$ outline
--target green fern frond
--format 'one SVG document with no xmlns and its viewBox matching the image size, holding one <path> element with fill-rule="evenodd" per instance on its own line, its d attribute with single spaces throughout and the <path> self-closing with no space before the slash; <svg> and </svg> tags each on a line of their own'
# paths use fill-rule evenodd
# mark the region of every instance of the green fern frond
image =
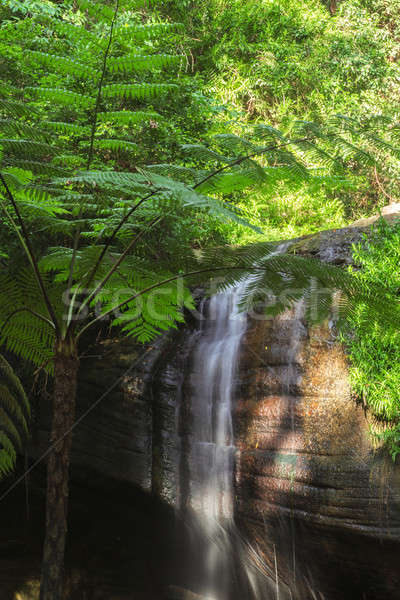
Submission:
<svg viewBox="0 0 400 600">
<path fill-rule="evenodd" d="M 20 93 L 20 90 L 14 86 L 9 84 L 5 82 L 0 82 L 0 96 L 5 97 L 9 97 L 14 95 Z"/>
<path fill-rule="evenodd" d="M 257 124 L 254 128 L 254 135 L 259 138 L 269 143 L 275 143 L 279 142 L 284 143 L 288 141 L 286 137 L 282 133 L 282 132 L 275 128 L 269 125 L 263 124 Z"/>
<path fill-rule="evenodd" d="M 32 217 L 36 214 L 40 214 L 45 213 L 50 216 L 63 215 L 67 214 L 69 212 L 59 198 L 51 196 L 45 189 L 34 186 L 26 186 L 16 194 L 21 208 L 26 207 L 30 207 L 30 216 Z"/>
<path fill-rule="evenodd" d="M 228 164 L 232 162 L 232 158 L 222 155 L 205 146 L 201 144 L 183 144 L 181 147 L 184 154 L 194 160 L 206 162 L 215 161 Z"/>
<path fill-rule="evenodd" d="M 207 171 L 196 169 L 179 165 L 170 164 L 166 163 L 167 164 L 162 164 L 146 165 L 146 171 L 153 172 L 189 184 L 195 184 L 207 175 Z"/>
<path fill-rule="evenodd" d="M 47 140 L 49 133 L 42 128 L 37 126 L 31 126 L 19 121 L 8 119 L 0 119 L 0 131 L 7 137 L 11 137 L 18 136 L 40 142 L 43 142 L 43 139 Z"/>
<path fill-rule="evenodd" d="M 306 153 L 308 160 L 316 160 L 319 165 L 327 169 L 334 165 L 337 171 L 341 171 L 341 164 L 336 157 L 332 155 L 327 151 L 311 141 L 307 140 L 294 142 L 294 145 Z"/>
<path fill-rule="evenodd" d="M 167 67 L 178 66 L 183 58 L 179 55 L 160 54 L 148 55 L 139 55 L 132 54 L 114 58 L 110 58 L 108 62 L 108 69 L 113 73 L 120 73 L 141 72 L 149 70 L 159 69 Z"/>
<path fill-rule="evenodd" d="M 386 290 L 376 288 L 372 291 L 360 284 L 352 274 L 337 267 L 323 263 L 315 259 L 299 257 L 287 252 L 287 248 L 275 245 L 275 253 L 272 245 L 253 244 L 236 248 L 222 248 L 203 252 L 198 258 L 198 263 L 202 269 L 217 269 L 224 278 L 221 283 L 221 289 L 226 289 L 237 285 L 251 274 L 247 287 L 242 293 L 242 307 L 247 310 L 253 309 L 259 303 L 265 301 L 267 295 L 273 296 L 273 302 L 266 307 L 268 314 L 276 314 L 289 307 L 296 301 L 301 299 L 304 303 L 306 312 L 311 320 L 318 320 L 329 312 L 333 310 L 339 323 L 343 323 L 363 303 L 368 305 L 371 314 L 378 322 L 392 325 L 400 323 L 400 311 L 394 310 L 393 303 L 387 299 Z"/>
<path fill-rule="evenodd" d="M 160 84 L 148 83 L 136 84 L 113 84 L 104 86 L 103 91 L 103 98 L 128 98 L 134 100 L 144 100 L 153 98 L 174 90 L 175 90 L 179 87 L 175 84 L 158 83 Z"/>
<path fill-rule="evenodd" d="M 347 160 L 353 160 L 365 166 L 370 166 L 375 164 L 375 158 L 369 153 L 361 148 L 356 146 L 347 140 L 340 136 L 336 136 L 333 140 L 334 146 L 339 149 L 342 159 Z"/>
<path fill-rule="evenodd" d="M 386 152 L 394 156 L 395 158 L 400 159 L 400 148 L 399 148 L 379 137 L 372 132 L 368 131 L 363 131 L 359 133 L 361 137 L 372 143 L 374 147 L 384 152 Z"/>
<path fill-rule="evenodd" d="M 17 274 L 9 275 L 0 273 L 0 320 L 2 324 L 0 342 L 8 350 L 17 356 L 38 366 L 46 365 L 47 370 L 51 370 L 52 364 L 54 337 L 54 331 L 47 322 L 41 320 L 29 311 L 25 310 L 27 306 L 32 307 L 36 313 L 47 316 L 47 311 L 41 294 L 38 288 L 34 275 L 28 270 L 21 269 Z M 57 301 L 57 294 L 61 298 L 62 292 L 54 286 L 51 293 L 54 294 L 56 303 L 60 304 L 60 300 Z M 59 306 L 62 313 L 64 306 Z"/>
<path fill-rule="evenodd" d="M 24 117 L 31 117 L 36 111 L 34 108 L 22 102 L 14 100 L 8 100 L 0 99 L 0 112 L 9 115 L 13 116 L 17 118 Z"/>
<path fill-rule="evenodd" d="M 56 282 L 64 282 L 68 280 L 71 261 L 73 250 L 67 247 L 55 247 L 49 249 L 49 253 L 40 260 L 40 268 L 46 273 L 52 273 Z M 100 244 L 96 246 L 88 246 L 77 252 L 76 257 L 75 279 L 79 280 L 88 274 L 98 258 L 103 248 Z M 102 268 L 105 271 L 110 264 L 110 261 L 106 261 Z"/>
<path fill-rule="evenodd" d="M 54 148 L 45 143 L 32 140 L 0 138 L 0 146 L 9 154 L 13 154 L 19 157 L 32 156 L 46 156 L 54 154 Z"/>
<path fill-rule="evenodd" d="M 205 196 L 194 189 L 188 186 L 183 183 L 167 177 L 157 174 L 145 169 L 140 170 L 150 181 L 152 185 L 168 196 L 180 201 L 184 207 L 200 208 L 207 211 L 214 216 L 223 220 L 228 219 L 233 221 L 241 225 L 245 225 L 258 233 L 263 233 L 259 227 L 254 226 L 245 219 L 231 209 L 227 204 L 222 202 L 217 199 Z"/>
<path fill-rule="evenodd" d="M 100 139 L 96 141 L 97 146 L 103 149 L 109 149 L 118 152 L 123 151 L 128 152 L 137 151 L 141 148 L 137 144 L 126 140 L 112 139 Z"/>
<path fill-rule="evenodd" d="M 239 153 L 249 153 L 247 154 L 253 153 L 257 150 L 258 146 L 252 142 L 244 138 L 234 134 L 216 134 L 213 138 L 221 148 L 229 151 L 236 154 Z"/>
<path fill-rule="evenodd" d="M 161 37 L 165 37 L 169 33 L 178 33 L 185 30 L 183 24 L 179 23 L 155 23 L 157 24 L 132 25 L 127 27 L 121 26 L 117 27 L 118 34 L 127 38 L 132 41 L 144 41 Z"/>
<path fill-rule="evenodd" d="M 194 303 L 189 290 L 185 284 L 177 286 L 169 284 L 147 294 L 123 308 L 120 315 L 112 320 L 111 325 L 121 327 L 125 334 L 134 337 L 142 342 L 150 341 L 162 332 L 176 326 L 176 323 L 185 321 L 181 310 L 185 307 L 189 309 L 194 308 Z M 130 271 L 135 273 L 134 277 L 129 277 L 129 270 L 126 269 L 127 280 L 132 290 L 121 290 L 121 283 L 116 280 L 104 293 L 102 300 L 102 310 L 106 311 L 113 307 L 117 298 L 119 302 L 130 297 L 134 289 L 144 289 L 169 277 L 170 274 L 163 272 L 154 272 L 150 270 L 142 269 L 136 260 L 130 266 Z"/>
<path fill-rule="evenodd" d="M 300 181 L 306 181 L 310 176 L 309 170 L 299 157 L 298 159 L 293 153 L 286 150 L 277 149 L 275 150 L 270 150 L 264 153 L 264 155 L 267 159 L 269 164 L 274 166 L 278 165 L 281 166 L 285 166 L 288 171 L 291 172 L 292 176 Z"/>
<path fill-rule="evenodd" d="M 51 19 L 47 19 L 42 16 L 41 18 L 51 29 L 67 39 L 73 41 L 77 44 L 84 42 L 86 46 L 92 44 L 95 46 L 99 47 L 104 40 L 98 36 L 98 32 L 92 30 L 66 21 Z"/>
<path fill-rule="evenodd" d="M 78 0 L 77 3 L 80 9 L 86 11 L 89 15 L 93 17 L 100 22 L 104 19 L 107 21 L 111 21 L 114 15 L 114 10 L 109 6 L 88 0 Z"/>
<path fill-rule="evenodd" d="M 90 128 L 80 125 L 76 123 L 56 122 L 50 121 L 43 121 L 42 125 L 52 132 L 62 133 L 63 134 L 74 135 L 82 137 L 88 136 L 90 133 Z"/>
<path fill-rule="evenodd" d="M 79 63 L 78 61 L 65 57 L 53 55 L 38 51 L 28 50 L 27 52 L 29 56 L 36 60 L 50 69 L 57 72 L 72 75 L 78 78 L 85 78 L 90 77 L 94 79 L 99 77 L 99 72 L 89 66 L 90 65 Z"/>
<path fill-rule="evenodd" d="M 117 189 L 130 194 L 139 194 L 149 192 L 149 182 L 143 175 L 127 172 L 105 171 L 89 171 L 82 172 L 75 176 L 71 177 L 58 178 L 54 180 L 54 183 L 61 184 L 84 183 L 90 185 L 95 189 L 98 187 L 102 188 Z"/>
<path fill-rule="evenodd" d="M 54 88 L 35 87 L 26 87 L 25 90 L 33 94 L 40 99 L 46 100 L 67 106 L 73 106 L 77 105 L 86 108 L 93 108 L 95 101 L 92 97 L 77 93 L 66 89 Z"/>
<path fill-rule="evenodd" d="M 29 171 L 35 174 L 41 175 L 54 176 L 62 176 L 68 174 L 66 170 L 53 164 L 42 161 L 35 161 L 31 160 L 19 159 L 12 157 L 8 157 L 7 162 L 12 165 L 19 167 L 24 170 Z"/>
<path fill-rule="evenodd" d="M 21 450 L 24 441 L 27 439 L 30 414 L 30 407 L 28 399 L 24 390 L 18 378 L 9 364 L 4 357 L 0 355 L 0 478 L 6 475 L 14 468 L 17 454 L 17 450 Z"/>
<path fill-rule="evenodd" d="M 260 185 L 268 180 L 265 171 L 256 165 L 255 168 L 236 168 L 229 172 L 225 172 L 212 177 L 205 183 L 200 185 L 197 189 L 200 193 L 221 192 L 227 194 L 245 189 L 255 185 L 256 184 Z"/>
</svg>

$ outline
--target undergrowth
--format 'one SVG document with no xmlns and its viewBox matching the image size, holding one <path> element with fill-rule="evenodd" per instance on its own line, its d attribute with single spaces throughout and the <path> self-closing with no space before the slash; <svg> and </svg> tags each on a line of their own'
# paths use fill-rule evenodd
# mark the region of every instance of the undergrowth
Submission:
<svg viewBox="0 0 400 600">
<path fill-rule="evenodd" d="M 393 459 L 400 453 L 400 363 L 399 359 L 400 331 L 379 325 L 370 315 L 366 305 L 360 307 L 349 319 L 347 332 L 342 337 L 348 349 L 351 364 L 350 375 L 353 390 L 374 417 L 375 423 L 371 428 L 374 436 L 385 443 Z M 399 303 L 400 285 L 400 222 L 389 224 L 381 218 L 373 228 L 371 234 L 366 234 L 361 242 L 353 246 L 353 257 L 355 265 L 359 270 L 353 269 L 358 280 L 367 288 L 377 283 L 385 285 L 388 299 L 392 301 L 394 307 Z"/>
</svg>

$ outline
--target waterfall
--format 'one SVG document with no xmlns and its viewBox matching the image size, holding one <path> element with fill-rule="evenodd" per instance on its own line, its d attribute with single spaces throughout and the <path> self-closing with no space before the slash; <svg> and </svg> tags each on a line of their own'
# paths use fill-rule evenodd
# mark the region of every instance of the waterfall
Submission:
<svg viewBox="0 0 400 600">
<path fill-rule="evenodd" d="M 206 539 L 203 552 L 203 576 L 205 580 L 203 594 L 213 600 L 229 600 L 233 566 L 230 533 L 233 527 L 233 515 L 234 499 L 233 480 L 235 451 L 232 418 L 232 406 L 241 340 L 247 328 L 247 316 L 239 310 L 240 300 L 249 282 L 250 277 L 234 289 L 213 296 L 208 303 L 202 304 L 202 316 L 203 320 L 194 352 L 191 382 L 192 391 L 191 406 L 192 432 L 189 447 L 189 462 L 186 505 L 191 507 L 195 513 L 201 530 Z"/>
<path fill-rule="evenodd" d="M 243 339 L 248 327 L 249 317 L 241 308 L 240 303 L 250 289 L 255 275 L 249 275 L 235 286 L 201 301 L 197 320 L 183 333 L 177 351 L 162 369 L 161 384 L 156 396 L 156 414 L 160 415 L 161 420 L 156 429 L 158 436 L 156 440 L 153 467 L 154 489 L 169 502 L 174 504 L 186 524 L 189 538 L 188 546 L 179 547 L 177 560 L 183 584 L 206 600 L 276 600 L 275 573 L 267 567 L 257 549 L 250 547 L 235 525 L 235 487 L 238 476 L 239 452 L 235 445 L 233 411 L 240 380 L 240 357 Z M 174 408 L 176 438 L 169 433 L 172 429 L 171 416 Z M 273 254 L 283 253 L 287 245 L 282 243 Z M 279 600 L 290 597 L 278 590 Z"/>
<path fill-rule="evenodd" d="M 192 435 L 190 453 L 191 472 L 189 496 L 189 504 L 198 513 L 208 526 L 214 527 L 216 523 L 233 519 L 233 483 L 232 479 L 234 456 L 234 446 L 232 416 L 232 400 L 241 339 L 246 329 L 247 320 L 245 314 L 239 312 L 238 305 L 245 283 L 238 288 L 212 297 L 207 308 L 203 307 L 205 320 L 201 332 L 201 336 L 194 353 L 193 372 L 192 419 Z"/>
</svg>

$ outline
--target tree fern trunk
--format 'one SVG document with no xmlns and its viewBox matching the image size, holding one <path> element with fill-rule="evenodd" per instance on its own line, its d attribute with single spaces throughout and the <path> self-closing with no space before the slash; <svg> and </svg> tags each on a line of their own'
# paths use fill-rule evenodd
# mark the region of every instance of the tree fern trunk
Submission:
<svg viewBox="0 0 400 600">
<path fill-rule="evenodd" d="M 67 520 L 69 489 L 69 471 L 72 435 L 72 428 L 75 416 L 76 388 L 78 367 L 79 363 L 74 345 L 62 342 L 57 345 L 55 354 L 54 393 L 51 438 L 51 445 L 52 449 L 48 459 L 47 472 L 46 521 L 45 541 L 43 555 L 40 600 L 63 600 L 64 558 L 67 529 Z"/>
</svg>

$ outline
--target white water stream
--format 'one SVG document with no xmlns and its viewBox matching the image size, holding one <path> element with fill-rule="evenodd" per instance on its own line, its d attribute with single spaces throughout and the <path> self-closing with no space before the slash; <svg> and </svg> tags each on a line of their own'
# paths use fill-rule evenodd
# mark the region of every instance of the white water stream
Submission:
<svg viewBox="0 0 400 600">
<path fill-rule="evenodd" d="M 248 317 L 240 308 L 240 302 L 254 278 L 251 274 L 235 288 L 212 296 L 209 302 L 203 302 L 202 307 L 203 322 L 193 352 L 190 410 L 191 418 L 186 505 L 192 508 L 196 516 L 197 526 L 205 540 L 200 567 L 203 583 L 201 592 L 207 600 L 231 600 L 233 587 L 237 586 L 239 566 L 241 582 L 248 591 L 245 600 L 265 600 L 275 597 L 275 591 L 271 594 L 267 581 L 257 576 L 250 557 L 252 551 L 241 538 L 234 524 L 234 494 L 235 452 L 232 416 L 232 406 L 238 381 L 241 342 L 247 328 Z M 273 254 L 279 254 L 285 252 L 286 244 L 281 244 Z"/>
<path fill-rule="evenodd" d="M 204 323 L 194 354 L 193 372 L 195 376 L 191 406 L 192 420 L 192 434 L 189 458 L 189 504 L 196 513 L 202 534 L 207 538 L 203 555 L 203 570 L 207 588 L 202 591 L 206 597 L 214 600 L 228 600 L 233 565 L 231 559 L 229 532 L 233 527 L 233 512 L 234 496 L 233 485 L 235 452 L 232 417 L 232 404 L 241 341 L 247 327 L 247 316 L 239 310 L 239 302 L 250 279 L 244 281 L 237 289 L 212 296 L 207 306 Z"/>
</svg>

